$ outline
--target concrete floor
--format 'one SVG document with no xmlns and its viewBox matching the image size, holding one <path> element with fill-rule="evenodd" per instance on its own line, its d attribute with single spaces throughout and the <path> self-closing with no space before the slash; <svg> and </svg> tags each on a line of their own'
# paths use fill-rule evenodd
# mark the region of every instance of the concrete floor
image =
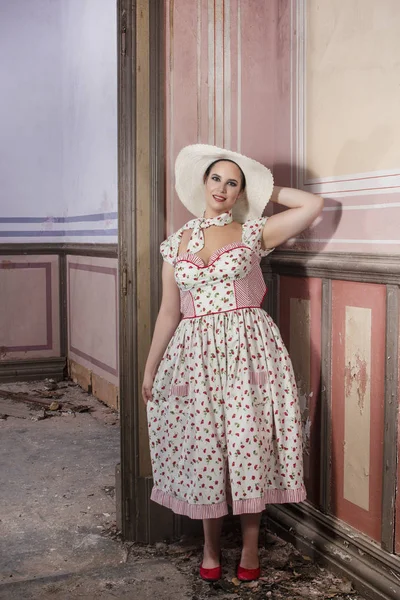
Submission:
<svg viewBox="0 0 400 600">
<path fill-rule="evenodd" d="M 70 409 L 44 413 L 33 406 L 2 397 L 2 411 L 20 415 L 0 419 L 0 475 L 1 493 L 0 516 L 0 600 L 106 600 L 118 598 L 194 600 L 216 597 L 220 600 L 230 598 L 283 599 L 328 598 L 362 600 L 352 589 L 351 584 L 336 577 L 299 554 L 292 546 L 263 530 L 261 537 L 261 556 L 264 577 L 258 583 L 242 585 L 235 579 L 235 568 L 240 545 L 240 534 L 237 521 L 227 520 L 223 541 L 224 579 L 211 586 L 198 579 L 198 566 L 201 559 L 201 539 L 184 539 L 174 544 L 149 546 L 121 542 L 115 524 L 115 466 L 119 460 L 119 424 L 115 413 L 75 386 L 62 383 L 59 402 L 68 401 Z M 0 391 L 16 391 L 40 396 L 43 384 L 37 383 L 0 385 Z M 89 408 L 90 412 L 75 413 L 70 407 L 75 404 Z"/>
</svg>

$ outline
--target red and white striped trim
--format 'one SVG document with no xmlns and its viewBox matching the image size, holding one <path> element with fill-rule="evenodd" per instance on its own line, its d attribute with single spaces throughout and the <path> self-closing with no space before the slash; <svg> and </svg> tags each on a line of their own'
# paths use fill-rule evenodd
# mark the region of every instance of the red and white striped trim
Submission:
<svg viewBox="0 0 400 600">
<path fill-rule="evenodd" d="M 253 254 L 249 273 L 243 278 L 234 281 L 234 286 L 236 303 L 238 308 L 256 304 L 262 305 L 261 304 L 266 292 L 266 285 L 259 264 L 259 260 L 257 256 Z"/>
<path fill-rule="evenodd" d="M 236 311 L 237 312 L 244 310 L 250 309 L 263 310 L 261 306 L 248 306 L 244 307 L 236 308 L 214 312 L 199 314 L 197 314 L 193 317 L 183 317 L 182 320 L 191 319 L 216 315 L 228 313 Z"/>
<path fill-rule="evenodd" d="M 233 242 L 229 244 L 216 250 L 211 254 L 208 265 L 206 266 L 209 266 L 214 263 L 217 259 L 218 258 L 225 253 L 238 248 L 246 248 L 251 250 L 252 252 L 252 249 L 247 246 L 242 243 L 244 242 Z"/>
<path fill-rule="evenodd" d="M 204 268 L 204 263 L 202 259 L 195 253 L 191 252 L 185 252 L 177 257 L 177 261 L 175 262 L 189 262 L 201 268 Z"/>
<path fill-rule="evenodd" d="M 235 249 L 240 248 L 244 248 L 254 252 L 254 250 L 241 242 L 233 242 L 217 250 L 212 253 L 207 264 L 204 263 L 204 262 L 198 254 L 191 252 L 186 252 L 182 254 L 177 257 L 176 262 L 190 262 L 195 265 L 202 269 L 206 269 L 212 266 L 220 256 Z"/>
<path fill-rule="evenodd" d="M 205 505 L 203 504 L 191 504 L 185 501 L 176 498 L 154 487 L 151 494 L 151 499 L 157 503 L 169 508 L 173 510 L 174 513 L 187 516 L 193 519 L 199 519 L 218 518 L 228 514 L 228 506 L 226 501 L 216 504 Z"/>
<path fill-rule="evenodd" d="M 303 487 L 293 490 L 287 490 L 273 489 L 267 490 L 262 498 L 256 498 L 243 500 L 233 501 L 232 510 L 233 508 L 233 514 L 236 515 L 262 512 L 265 508 L 267 504 L 273 504 L 294 503 L 303 502 L 306 498 L 306 491 L 304 485 Z"/>
<path fill-rule="evenodd" d="M 196 315 L 195 307 L 192 294 L 190 291 L 180 291 L 180 298 L 181 314 L 186 318 L 195 317 Z"/>
<path fill-rule="evenodd" d="M 194 519 L 198 519 L 219 518 L 228 514 L 228 504 L 226 501 L 216 504 L 192 504 L 176 498 L 154 487 L 151 494 L 151 500 L 166 507 L 172 509 L 174 513 L 184 515 Z M 271 489 L 266 491 L 263 497 L 243 500 L 233 501 L 232 507 L 234 515 L 259 513 L 263 511 L 267 504 L 278 504 L 303 502 L 306 498 L 306 491 L 304 485 L 303 487 L 293 490 L 287 490 Z"/>
<path fill-rule="evenodd" d="M 181 384 L 179 385 L 171 385 L 170 390 L 170 395 L 175 396 L 188 396 L 189 386 L 188 384 Z"/>
<path fill-rule="evenodd" d="M 256 372 L 252 371 L 250 373 L 250 384 L 255 385 L 265 385 L 268 381 L 268 376 L 267 372 L 263 371 Z"/>
</svg>

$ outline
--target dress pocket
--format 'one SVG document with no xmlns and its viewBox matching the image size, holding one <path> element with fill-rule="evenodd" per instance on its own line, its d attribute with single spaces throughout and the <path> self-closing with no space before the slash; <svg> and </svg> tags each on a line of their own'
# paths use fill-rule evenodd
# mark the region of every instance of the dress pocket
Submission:
<svg viewBox="0 0 400 600">
<path fill-rule="evenodd" d="M 263 386 L 267 384 L 268 380 L 268 373 L 265 371 L 250 371 L 249 375 L 250 377 L 250 384 L 252 385 Z"/>
<path fill-rule="evenodd" d="M 188 396 L 189 390 L 189 384 L 181 384 L 179 385 L 171 385 L 170 390 L 170 396 L 179 397 L 183 397 Z"/>
</svg>

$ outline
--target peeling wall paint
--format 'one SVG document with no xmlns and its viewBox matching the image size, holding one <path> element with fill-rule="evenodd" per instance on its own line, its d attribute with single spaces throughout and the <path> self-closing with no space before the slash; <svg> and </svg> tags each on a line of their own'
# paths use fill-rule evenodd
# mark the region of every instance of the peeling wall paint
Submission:
<svg viewBox="0 0 400 600">
<path fill-rule="evenodd" d="M 358 405 L 360 410 L 360 414 L 362 414 L 365 406 L 365 397 L 369 383 L 367 371 L 367 362 L 357 354 L 355 357 L 355 365 L 347 364 L 345 368 L 345 384 L 346 395 L 347 397 L 355 384 L 358 396 Z"/>
</svg>

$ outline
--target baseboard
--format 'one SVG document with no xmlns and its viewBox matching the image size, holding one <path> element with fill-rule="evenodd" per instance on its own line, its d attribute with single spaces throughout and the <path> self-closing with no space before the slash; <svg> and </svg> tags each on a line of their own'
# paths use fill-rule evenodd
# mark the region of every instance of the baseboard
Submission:
<svg viewBox="0 0 400 600">
<path fill-rule="evenodd" d="M 23 360 L 12 360 L 0 361 L 0 382 L 6 382 L 27 381 L 38 380 L 48 378 L 52 378 L 56 380 L 62 380 L 66 373 L 66 357 L 55 357 L 53 358 L 47 358 Z"/>
<path fill-rule="evenodd" d="M 119 409 L 119 388 L 105 379 L 101 377 L 86 367 L 69 358 L 68 363 L 68 374 L 72 380 L 85 390 L 118 412 Z"/>
<path fill-rule="evenodd" d="M 298 505 L 270 506 L 267 512 L 269 526 L 272 531 L 291 542 L 304 553 L 324 564 L 352 581 L 355 588 L 367 598 L 374 600 L 400 600 L 400 557 L 386 552 L 364 535 L 331 516 L 325 515 L 319 511 L 307 502 Z"/>
</svg>

